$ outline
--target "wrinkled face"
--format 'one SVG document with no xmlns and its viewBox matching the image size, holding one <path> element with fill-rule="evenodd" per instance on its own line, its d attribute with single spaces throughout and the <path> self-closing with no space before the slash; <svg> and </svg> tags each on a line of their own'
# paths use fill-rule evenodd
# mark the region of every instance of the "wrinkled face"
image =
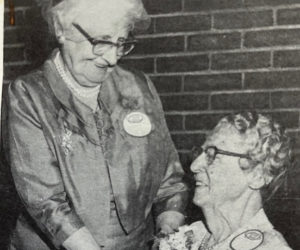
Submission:
<svg viewBox="0 0 300 250">
<path fill-rule="evenodd" d="M 204 151 L 192 164 L 191 169 L 195 175 L 196 184 L 193 202 L 199 206 L 219 206 L 229 202 L 237 201 L 248 188 L 248 184 L 245 172 L 240 167 L 239 162 L 242 158 L 227 155 L 217 154 L 215 160 L 209 165 L 206 153 Z M 203 146 L 204 150 L 208 146 L 215 146 L 219 149 L 236 153 L 245 154 L 246 152 L 246 147 L 240 135 L 232 128 L 227 127 L 214 132 L 211 136 L 209 136 Z"/>
<path fill-rule="evenodd" d="M 77 29 L 73 27 L 72 38 L 69 39 L 68 37 L 61 42 L 62 46 L 62 52 L 64 60 L 74 78 L 83 86 L 95 86 L 101 83 L 110 74 L 120 58 L 117 54 L 117 48 L 113 47 L 100 56 L 93 53 L 93 46 Z M 92 9 L 91 11 L 82 13 L 73 22 L 78 24 L 93 38 L 115 42 L 121 39 L 126 39 L 128 35 L 128 29 L 125 24 L 121 22 L 119 17 L 115 16 L 111 16 L 110 18 L 102 18 L 98 15 L 101 11 Z"/>
</svg>

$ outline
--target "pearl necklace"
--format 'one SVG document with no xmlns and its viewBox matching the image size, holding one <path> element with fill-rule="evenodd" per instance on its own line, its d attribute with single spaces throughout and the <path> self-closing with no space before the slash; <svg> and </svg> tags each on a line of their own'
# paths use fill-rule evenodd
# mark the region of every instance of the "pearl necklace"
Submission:
<svg viewBox="0 0 300 250">
<path fill-rule="evenodd" d="M 206 233 L 201 242 L 200 247 L 199 245 L 199 250 L 212 250 L 213 248 L 213 246 L 209 247 L 208 244 L 209 241 L 211 236 L 209 233 Z"/>
<path fill-rule="evenodd" d="M 100 89 L 101 85 L 94 87 L 90 88 L 86 88 L 82 86 L 77 86 L 79 85 L 75 80 L 70 78 L 67 74 L 61 56 L 59 51 L 54 59 L 54 63 L 57 70 L 59 74 L 62 79 L 66 84 L 74 93 L 80 97 L 87 98 L 91 98 L 97 96 L 98 96 Z"/>
</svg>

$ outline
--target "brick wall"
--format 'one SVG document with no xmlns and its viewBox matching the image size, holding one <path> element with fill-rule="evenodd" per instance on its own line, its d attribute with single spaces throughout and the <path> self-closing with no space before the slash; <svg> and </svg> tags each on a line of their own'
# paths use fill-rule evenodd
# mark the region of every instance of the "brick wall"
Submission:
<svg viewBox="0 0 300 250">
<path fill-rule="evenodd" d="M 255 109 L 263 113 L 272 115 L 285 125 L 293 139 L 296 159 L 300 154 L 300 82 L 300 0 L 144 0 L 145 5 L 152 18 L 152 23 L 148 30 L 139 36 L 140 42 L 135 51 L 122 61 L 148 73 L 158 90 L 164 107 L 168 124 L 186 170 L 190 163 L 189 150 L 195 145 L 200 146 L 209 130 L 213 128 L 218 120 L 226 114 L 243 109 Z M 34 0 L 12 0 L 15 5 L 16 26 L 10 26 L 7 7 L 5 34 L 5 82 L 20 74 L 28 71 L 42 62 L 53 46 L 44 24 L 40 19 L 37 9 L 32 7 Z M 272 221 L 284 234 L 294 249 L 300 249 L 300 243 L 297 237 L 300 231 L 300 226 L 296 224 L 300 217 L 300 192 L 298 163 L 295 159 L 295 166 L 290 173 L 282 189 L 266 208 Z M 199 211 L 191 205 L 191 214 L 196 218 Z"/>
</svg>

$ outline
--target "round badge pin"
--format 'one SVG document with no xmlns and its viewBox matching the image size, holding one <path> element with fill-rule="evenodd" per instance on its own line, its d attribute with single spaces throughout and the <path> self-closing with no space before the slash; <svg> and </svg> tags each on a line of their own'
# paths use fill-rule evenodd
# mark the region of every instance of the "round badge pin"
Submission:
<svg viewBox="0 0 300 250">
<path fill-rule="evenodd" d="M 123 121 L 123 126 L 125 131 L 130 135 L 137 137 L 143 137 L 147 135 L 151 132 L 152 127 L 151 122 L 148 116 L 145 114 L 141 112 L 132 112 L 125 116 L 125 117 Z"/>
<path fill-rule="evenodd" d="M 252 230 L 248 230 L 234 237 L 230 244 L 231 249 L 236 250 L 253 250 L 255 249 L 263 243 L 264 238 L 264 234 L 259 230 L 255 229 L 250 229 Z"/>
</svg>

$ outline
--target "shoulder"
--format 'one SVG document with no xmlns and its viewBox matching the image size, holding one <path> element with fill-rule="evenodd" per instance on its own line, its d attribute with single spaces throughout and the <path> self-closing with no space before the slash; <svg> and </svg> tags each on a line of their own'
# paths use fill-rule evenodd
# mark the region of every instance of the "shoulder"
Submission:
<svg viewBox="0 0 300 250">
<path fill-rule="evenodd" d="M 45 80 L 43 72 L 41 68 L 39 68 L 25 75 L 20 76 L 14 81 L 9 84 L 8 91 L 9 95 L 19 95 L 22 93 L 36 91 L 42 87 L 46 81 Z"/>
<path fill-rule="evenodd" d="M 145 73 L 122 64 L 122 65 L 116 67 L 116 74 L 122 77 L 123 81 L 125 78 L 131 86 L 133 85 L 137 86 L 141 89 L 144 94 L 146 93 L 150 94 L 153 99 L 157 98 L 157 93 L 155 88 L 151 80 Z"/>
<path fill-rule="evenodd" d="M 270 229 L 270 230 L 264 232 L 264 240 L 259 249 L 264 250 L 272 250 L 276 249 L 285 250 L 291 250 L 281 233 L 274 229 Z"/>
<path fill-rule="evenodd" d="M 285 250 L 290 249 L 288 245 L 281 234 L 277 231 L 271 228 L 267 229 L 259 229 L 255 228 L 257 229 L 250 229 L 243 232 L 237 235 L 230 241 L 230 245 L 231 249 L 237 250 L 241 249 L 250 250 L 258 249 L 256 250 L 272 250 L 276 249 Z"/>
</svg>

